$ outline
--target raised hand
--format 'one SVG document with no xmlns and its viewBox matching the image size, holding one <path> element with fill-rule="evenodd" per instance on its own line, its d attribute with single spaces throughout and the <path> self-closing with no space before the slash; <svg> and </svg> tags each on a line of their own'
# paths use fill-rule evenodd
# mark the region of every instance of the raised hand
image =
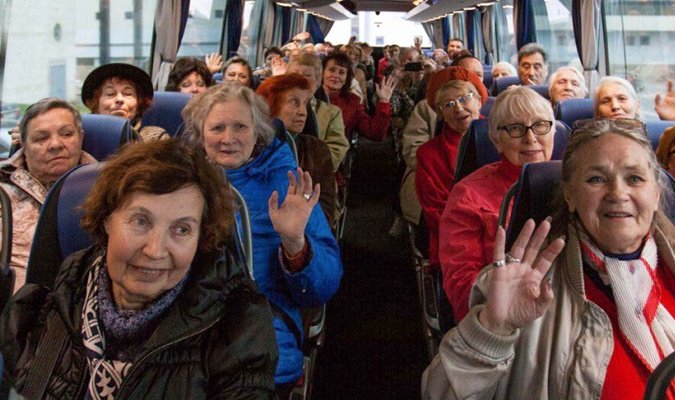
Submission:
<svg viewBox="0 0 675 400">
<path fill-rule="evenodd" d="M 657 94 L 655 98 L 655 110 L 659 116 L 661 120 L 675 120 L 675 90 L 674 85 L 672 80 L 668 80 L 666 88 L 667 90 L 665 96 L 662 97 L 661 94 Z"/>
<path fill-rule="evenodd" d="M 494 258 L 495 266 L 490 272 L 486 306 L 482 311 L 479 318 L 484 327 L 499 335 L 510 335 L 517 329 L 528 325 L 544 314 L 553 299 L 553 293 L 550 281 L 544 278 L 554 260 L 561 251 L 565 244 L 564 239 L 558 238 L 552 242 L 541 252 L 541 247 L 550 229 L 550 221 L 543 221 L 535 231 L 535 222 L 530 219 L 525 224 L 507 257 L 504 252 L 505 240 L 505 231 L 499 226 L 495 241 Z M 505 265 L 497 266 L 505 261 Z"/>
<path fill-rule="evenodd" d="M 388 103 L 392 95 L 397 82 L 395 78 L 390 75 L 384 79 L 382 83 L 375 85 L 376 89 L 375 93 L 377 97 L 379 102 Z"/>
<path fill-rule="evenodd" d="M 295 255 L 304 249 L 305 241 L 304 233 L 307 222 L 314 207 L 318 202 L 320 195 L 320 185 L 317 183 L 312 191 L 312 179 L 309 173 L 297 168 L 298 178 L 296 181 L 295 175 L 290 171 L 288 173 L 289 184 L 285 200 L 279 207 L 278 202 L 278 195 L 277 190 L 273 192 L 268 201 L 269 213 L 272 224 L 275 230 L 280 236 L 284 248 L 289 255 Z"/>
<path fill-rule="evenodd" d="M 209 70 L 212 74 L 221 71 L 224 65 L 222 56 L 217 53 L 213 53 L 205 55 L 205 62 Z"/>
</svg>

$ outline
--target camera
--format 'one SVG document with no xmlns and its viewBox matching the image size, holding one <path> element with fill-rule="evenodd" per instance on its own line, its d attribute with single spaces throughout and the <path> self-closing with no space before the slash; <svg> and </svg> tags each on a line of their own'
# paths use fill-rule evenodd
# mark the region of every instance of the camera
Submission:
<svg viewBox="0 0 675 400">
<path fill-rule="evenodd" d="M 406 63 L 404 67 L 404 71 L 411 72 L 418 72 L 423 70 L 423 67 L 421 62 L 408 62 L 410 63 Z"/>
</svg>

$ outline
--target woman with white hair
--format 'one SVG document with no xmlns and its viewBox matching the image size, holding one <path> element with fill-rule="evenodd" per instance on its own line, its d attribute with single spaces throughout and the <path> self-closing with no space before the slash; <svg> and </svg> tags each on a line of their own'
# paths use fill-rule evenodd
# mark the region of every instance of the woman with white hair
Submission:
<svg viewBox="0 0 675 400">
<path fill-rule="evenodd" d="M 632 84 L 625 79 L 613 76 L 606 76 L 601 79 L 594 93 L 594 114 L 595 118 L 619 119 L 620 118 L 639 118 L 640 103 L 636 92 Z"/>
<path fill-rule="evenodd" d="M 516 76 L 517 73 L 514 66 L 509 63 L 505 61 L 501 61 L 494 65 L 492 69 L 492 75 L 494 79 L 506 76 Z"/>
<path fill-rule="evenodd" d="M 575 98 L 584 98 L 587 96 L 588 92 L 584 76 L 579 70 L 571 66 L 564 66 L 557 69 L 550 79 L 549 88 L 549 93 L 551 104 L 555 107 L 560 101 Z"/>
</svg>

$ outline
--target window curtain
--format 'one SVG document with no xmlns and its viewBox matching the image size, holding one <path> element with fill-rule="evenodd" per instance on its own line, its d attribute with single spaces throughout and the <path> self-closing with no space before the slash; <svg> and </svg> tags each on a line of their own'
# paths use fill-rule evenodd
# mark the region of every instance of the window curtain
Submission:
<svg viewBox="0 0 675 400">
<path fill-rule="evenodd" d="M 531 0 L 514 0 L 514 16 L 516 20 L 516 29 L 517 47 L 519 49 L 527 43 L 536 42 L 536 30 L 533 5 Z"/>
<path fill-rule="evenodd" d="M 451 36 L 450 29 L 450 25 L 449 16 L 448 18 L 447 16 L 442 19 L 441 20 L 442 46 L 438 46 L 438 42 L 436 45 L 437 48 L 447 49 Z"/>
<path fill-rule="evenodd" d="M 422 23 L 422 26 L 425 32 L 429 38 L 434 44 L 435 42 L 434 29 L 433 23 L 434 21 L 430 22 L 426 22 Z"/>
<path fill-rule="evenodd" d="M 452 26 L 453 36 L 459 38 L 463 40 L 465 39 L 464 18 L 464 12 L 460 12 L 462 13 L 457 13 L 453 14 L 452 19 Z"/>
<path fill-rule="evenodd" d="M 304 31 L 304 23 L 305 13 L 294 8 L 291 11 L 291 18 L 290 27 L 291 37 L 295 35 Z"/>
<path fill-rule="evenodd" d="M 333 26 L 334 21 L 327 20 L 310 14 L 307 18 L 308 22 L 307 25 L 312 41 L 316 44 L 325 42 L 325 37 Z"/>
<path fill-rule="evenodd" d="M 151 73 L 154 90 L 163 90 L 168 80 L 168 76 L 175 61 L 180 43 L 180 39 L 185 29 L 185 25 L 187 21 L 187 10 L 189 10 L 189 0 L 158 0 L 155 15 L 154 25 L 155 43 Z"/>
<path fill-rule="evenodd" d="M 281 36 L 281 43 L 282 45 L 288 42 L 291 38 L 291 14 L 292 8 L 286 7 L 282 7 L 281 14 L 281 23 L 282 27 Z"/>
<path fill-rule="evenodd" d="M 251 15 L 250 25 L 251 39 L 245 52 L 247 61 L 253 66 L 259 65 L 258 61 L 263 59 L 264 47 L 272 43 L 274 30 L 274 5 L 271 0 L 256 0 Z M 245 44 L 241 43 L 240 47 L 244 48 Z M 255 29 L 259 27 L 261 29 Z"/>
<path fill-rule="evenodd" d="M 225 47 L 223 55 L 226 60 L 237 55 L 237 51 L 239 46 L 242 31 L 243 19 L 244 0 L 227 0 L 225 12 L 226 14 L 226 37 L 224 41 Z"/>
<path fill-rule="evenodd" d="M 273 34 L 271 43 L 268 44 L 272 46 L 280 47 L 285 43 L 282 42 L 283 30 L 283 11 L 284 7 L 274 4 L 274 17 L 273 15 L 274 23 Z"/>
<path fill-rule="evenodd" d="M 478 48 L 476 38 L 477 33 L 477 29 L 475 15 L 479 11 L 475 10 L 465 11 L 465 27 L 466 47 L 472 54 L 478 58 Z"/>
<path fill-rule="evenodd" d="M 573 0 L 572 7 L 572 15 L 576 46 L 578 54 L 584 69 L 584 76 L 591 92 L 597 84 L 599 77 L 598 69 L 600 49 L 600 38 L 602 34 L 601 27 L 601 20 L 602 16 L 601 12 L 602 0 Z M 584 38 L 583 42 L 580 38 Z"/>
<path fill-rule="evenodd" d="M 484 63 L 490 65 L 494 64 L 495 57 L 494 50 L 496 46 L 496 36 L 495 31 L 496 23 L 494 5 L 492 5 L 485 8 L 482 13 L 482 28 L 483 44 L 485 51 Z"/>
</svg>

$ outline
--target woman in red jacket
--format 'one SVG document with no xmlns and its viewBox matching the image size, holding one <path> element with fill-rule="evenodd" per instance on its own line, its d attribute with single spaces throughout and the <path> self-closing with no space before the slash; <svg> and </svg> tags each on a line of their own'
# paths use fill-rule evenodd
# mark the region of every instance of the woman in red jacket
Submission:
<svg viewBox="0 0 675 400">
<path fill-rule="evenodd" d="M 383 141 L 390 126 L 391 112 L 389 101 L 396 83 L 392 77 L 386 79 L 380 84 L 376 84 L 376 96 L 378 100 L 374 116 L 370 116 L 366 111 L 364 104 L 358 96 L 350 91 L 354 75 L 350 58 L 346 54 L 339 52 L 333 52 L 323 60 L 323 77 L 322 88 L 332 104 L 336 105 L 341 109 L 347 138 L 351 139 L 352 134 L 355 130 L 367 138 L 374 141 Z"/>
<path fill-rule="evenodd" d="M 443 277 L 444 289 L 451 303 L 456 321 L 460 320 L 467 314 L 471 287 L 482 268 L 492 261 L 501 203 L 506 192 L 518 179 L 522 166 L 526 163 L 550 160 L 554 146 L 555 122 L 550 102 L 525 85 L 504 91 L 496 100 L 489 118 L 489 138 L 500 153 L 500 161 L 481 168 L 457 183 L 451 191 L 440 221 L 439 232 L 439 254 Z"/>
<path fill-rule="evenodd" d="M 434 266 L 439 265 L 438 252 L 438 224 L 454 181 L 454 174 L 459 144 L 463 135 L 467 132 L 471 122 L 480 117 L 480 107 L 488 99 L 487 91 L 480 78 L 475 74 L 461 67 L 448 67 L 431 76 L 427 89 L 427 103 L 443 120 L 442 130 L 431 140 L 419 147 L 417 153 L 416 192 L 429 232 L 429 261 Z"/>
</svg>

